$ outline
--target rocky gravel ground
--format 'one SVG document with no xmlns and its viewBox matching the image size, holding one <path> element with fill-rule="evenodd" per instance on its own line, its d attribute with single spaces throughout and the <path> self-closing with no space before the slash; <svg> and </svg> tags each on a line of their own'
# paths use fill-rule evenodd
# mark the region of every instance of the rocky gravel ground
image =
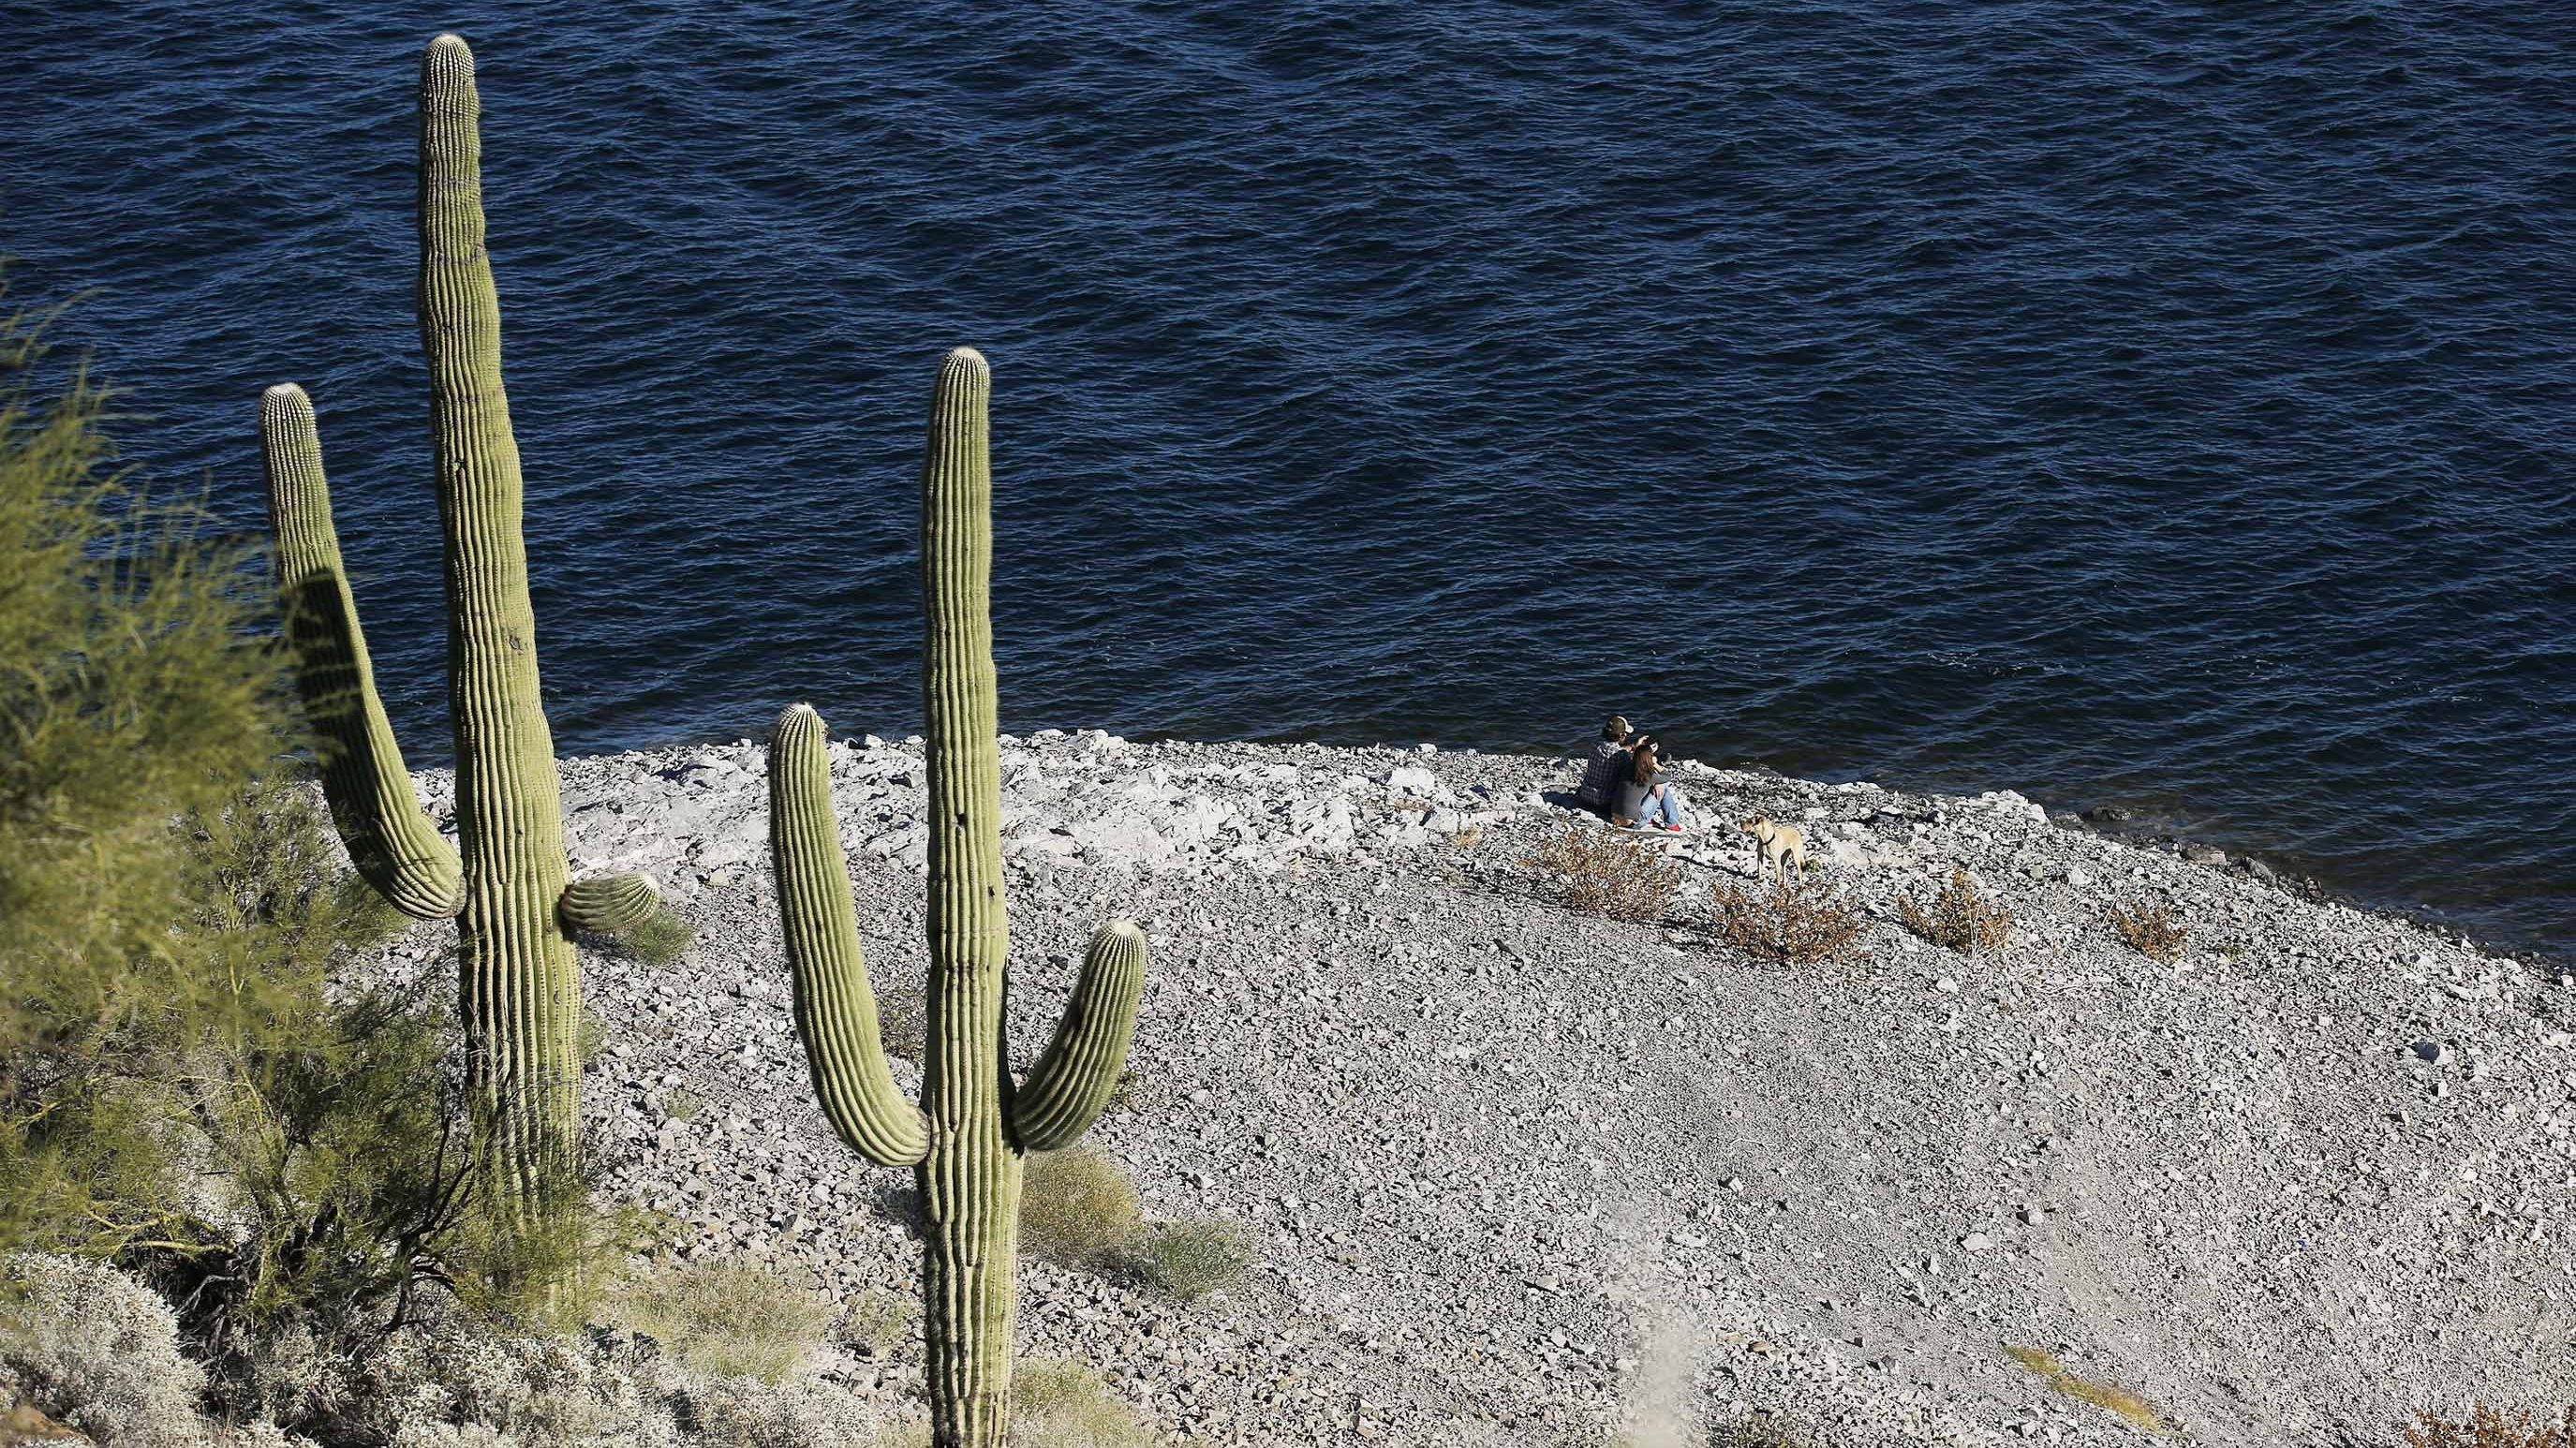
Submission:
<svg viewBox="0 0 2576 1448">
<path fill-rule="evenodd" d="M 1709 889 L 1753 877 L 1751 841 L 1719 828 L 1668 842 L 1686 881 L 1669 920 L 1634 926 L 1566 911 L 1523 862 L 1576 816 L 1546 798 L 1574 781 L 1570 761 L 1444 752 L 1157 743 L 1051 732 L 1003 742 L 1018 1066 L 1035 1060 L 1091 928 L 1128 914 L 1153 941 L 1131 1093 L 1094 1129 L 1158 1218 L 1232 1217 L 1255 1237 L 1261 1262 L 1230 1290 L 1184 1305 L 1112 1276 L 1026 1264 L 1021 1351 L 1091 1361 L 1167 1435 L 1200 1443 L 1568 1444 L 1701 1442 L 1709 1424 L 1776 1412 L 1820 1445 L 2133 1441 L 2142 1431 L 2051 1386 L 2005 1352 L 2022 1345 L 2152 1402 L 2170 1433 L 2218 1444 L 2388 1443 L 2412 1408 L 2576 1399 L 2570 1200 L 2576 1197 L 2576 990 L 2560 975 L 2407 922 L 2309 898 L 2212 850 L 2109 839 L 2009 794 L 1953 799 L 1680 766 L 1700 823 L 1762 811 L 1808 831 L 1814 875 L 1868 922 L 1842 959 L 1790 968 L 1717 947 L 1703 926 Z M 586 985 L 606 1032 L 585 1093 L 614 1193 L 685 1218 L 694 1255 L 775 1259 L 838 1293 L 911 1284 L 910 1177 L 858 1163 L 813 1109 L 793 1028 L 767 856 L 764 751 L 749 742 L 564 760 L 565 809 L 577 868 L 650 870 L 701 938 L 674 966 L 591 956 Z M 898 1040 L 924 978 L 921 746 L 870 738 L 836 744 L 834 780 L 875 980 Z M 1963 864 L 2018 916 L 2001 954 L 1966 958 L 1902 932 L 1891 902 L 1944 882 Z M 2108 904 L 2162 899 L 2191 930 L 2182 959 L 2158 964 L 2110 933 Z M 918 1380 L 917 1351 L 835 1370 L 894 1409 Z M 425 929 L 395 951 L 426 966 L 439 934 Z M 427 774 L 423 795 L 444 815 L 449 781 Z"/>
</svg>

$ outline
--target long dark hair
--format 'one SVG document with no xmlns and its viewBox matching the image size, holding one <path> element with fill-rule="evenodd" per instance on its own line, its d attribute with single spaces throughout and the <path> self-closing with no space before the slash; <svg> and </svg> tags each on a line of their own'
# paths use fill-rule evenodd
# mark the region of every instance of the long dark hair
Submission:
<svg viewBox="0 0 2576 1448">
<path fill-rule="evenodd" d="M 1639 784 L 1650 782 L 1661 769 L 1661 745 L 1650 738 L 1640 740 L 1631 750 L 1634 766 L 1632 776 Z"/>
</svg>

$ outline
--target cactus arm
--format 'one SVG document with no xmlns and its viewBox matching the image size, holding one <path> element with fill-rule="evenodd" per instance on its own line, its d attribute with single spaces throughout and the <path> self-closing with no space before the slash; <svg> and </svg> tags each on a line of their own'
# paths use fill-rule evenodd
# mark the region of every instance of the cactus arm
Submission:
<svg viewBox="0 0 2576 1448">
<path fill-rule="evenodd" d="M 929 830 L 928 995 L 923 1101 L 933 1146 L 916 1173 L 925 1217 L 925 1339 L 933 1440 L 937 1448 L 998 1448 L 1004 1437 L 1013 1335 L 1018 1206 L 1023 1164 L 1005 1125 L 1004 971 L 1008 940 L 999 831 L 999 764 L 989 602 L 992 545 L 988 437 L 989 371 L 980 353 L 961 347 L 944 357 L 935 382 L 922 480 L 922 558 L 925 613 L 924 672 Z"/>
<path fill-rule="evenodd" d="M 580 988 L 574 939 L 557 912 L 567 873 L 555 757 L 542 707 L 521 515 L 524 488 L 502 380 L 498 300 L 488 256 L 480 179 L 479 104 L 473 55 L 458 37 L 445 33 L 428 44 L 420 68 L 418 326 L 431 386 L 434 467 L 445 546 L 450 698 L 457 773 L 457 812 L 466 884 L 460 972 L 472 1093 L 503 1133 L 501 1148 L 524 1199 L 558 1188 L 577 1156 Z"/>
<path fill-rule="evenodd" d="M 284 628 L 304 713 L 312 733 L 327 804 L 358 873 L 397 910 L 418 920 L 452 917 L 463 907 L 462 874 L 458 856 L 423 813 L 373 681 L 371 662 L 339 549 L 312 405 L 301 387 L 285 383 L 268 389 L 261 399 L 261 434 Z"/>
<path fill-rule="evenodd" d="M 650 876 L 639 873 L 622 873 L 573 881 L 565 886 L 558 907 L 563 923 L 571 929 L 618 935 L 636 928 L 651 920 L 659 905 L 658 886 Z"/>
<path fill-rule="evenodd" d="M 882 1042 L 879 1018 L 866 970 L 830 788 L 825 723 L 813 709 L 800 703 L 782 712 L 772 736 L 769 761 L 773 866 L 794 990 L 794 1015 L 818 1101 L 843 1141 L 870 1161 L 886 1166 L 913 1166 L 923 1159 L 930 1143 L 920 1114 L 893 1084 Z"/>
<path fill-rule="evenodd" d="M 1145 936 L 1131 923 L 1121 919 L 1101 928 L 1091 941 L 1080 977 L 1051 1042 L 1011 1102 L 1012 1123 L 1023 1151 L 1053 1151 L 1070 1145 L 1085 1132 L 1111 1096 L 1124 1069 L 1141 994 L 1146 953 Z"/>
</svg>

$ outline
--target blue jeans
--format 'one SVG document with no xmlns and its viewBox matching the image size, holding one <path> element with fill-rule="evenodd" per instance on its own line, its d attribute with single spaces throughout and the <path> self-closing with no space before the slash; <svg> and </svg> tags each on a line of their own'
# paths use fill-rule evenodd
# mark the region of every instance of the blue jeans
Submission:
<svg viewBox="0 0 2576 1448">
<path fill-rule="evenodd" d="M 1641 802 L 1638 823 L 1640 827 L 1652 826 L 1660 822 L 1678 829 L 1682 823 L 1682 799 L 1677 788 L 1669 784 L 1657 784 L 1650 787 Z"/>
</svg>

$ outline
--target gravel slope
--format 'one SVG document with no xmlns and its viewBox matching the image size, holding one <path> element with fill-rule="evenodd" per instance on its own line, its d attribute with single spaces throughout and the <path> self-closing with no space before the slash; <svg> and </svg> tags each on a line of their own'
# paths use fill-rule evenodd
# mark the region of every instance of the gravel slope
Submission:
<svg viewBox="0 0 2576 1448">
<path fill-rule="evenodd" d="M 1153 744 L 1053 733 L 1004 742 L 1006 850 L 1013 872 L 1014 1063 L 1035 1059 L 1090 928 L 1114 913 L 1137 918 L 1155 947 L 1136 1050 L 1138 1087 L 1091 1138 L 1133 1173 L 1152 1216 L 1228 1215 L 1255 1232 L 1264 1261 L 1234 1290 L 1186 1307 L 1087 1272 L 1025 1267 L 1023 1351 L 1093 1360 L 1167 1432 L 1209 1443 L 1597 1444 L 1624 1423 L 1647 1445 L 1756 1410 L 1789 1412 L 1825 1444 L 2135 1441 L 2144 1435 L 2010 1361 L 2006 1343 L 2050 1349 L 2072 1370 L 2137 1390 L 2189 1438 L 2223 1444 L 2386 1442 L 2412 1407 L 2576 1399 L 2569 1249 L 2576 994 L 2550 974 L 2402 921 L 2305 899 L 2236 865 L 2071 829 L 2014 795 L 1935 798 L 1682 766 L 1700 820 L 1760 811 L 1805 824 L 1816 874 L 1869 917 L 1850 959 L 1790 969 L 1714 948 L 1693 926 L 1710 886 L 1752 876 L 1751 842 L 1721 830 L 1680 841 L 1685 898 L 1665 926 L 1618 925 L 1553 905 L 1520 862 L 1572 816 L 1540 798 L 1575 776 L 1562 760 L 1308 746 Z M 618 1192 L 686 1215 L 705 1254 L 748 1253 L 810 1268 L 833 1292 L 910 1283 L 909 1175 L 870 1169 L 839 1147 L 811 1103 L 794 1035 L 767 861 L 763 753 L 749 743 L 564 760 L 565 803 L 576 867 L 650 869 L 702 938 L 674 967 L 591 956 L 587 985 L 609 1041 L 585 1096 Z M 834 778 L 876 986 L 896 1012 L 919 999 L 923 966 L 919 744 L 838 744 Z M 1889 901 L 1944 881 L 1955 861 L 2003 895 L 2021 922 L 2002 956 L 1969 960 L 1900 932 Z M 2101 921 L 2107 901 L 2166 897 L 2193 929 L 2186 958 L 2163 966 L 2122 947 Z M 903 1354 L 851 1379 L 893 1401 L 919 1377 Z M 665 1113 L 681 1090 L 708 1104 L 685 1121 Z M 449 781 L 424 774 L 423 794 L 443 817 Z M 396 949 L 426 968 L 434 929 Z"/>
</svg>

